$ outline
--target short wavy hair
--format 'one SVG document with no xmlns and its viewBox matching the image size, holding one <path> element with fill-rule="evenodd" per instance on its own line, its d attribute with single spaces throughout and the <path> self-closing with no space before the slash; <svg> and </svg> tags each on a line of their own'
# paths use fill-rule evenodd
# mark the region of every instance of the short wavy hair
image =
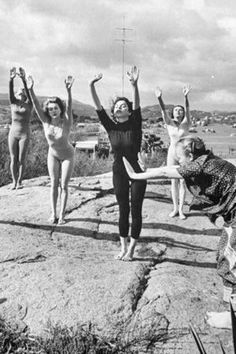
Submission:
<svg viewBox="0 0 236 354">
<path fill-rule="evenodd" d="M 120 101 L 125 101 L 127 104 L 129 112 L 131 113 L 133 109 L 132 107 L 132 103 L 131 100 L 130 102 L 128 98 L 124 97 L 116 97 L 115 100 L 112 101 L 111 112 L 112 119 L 113 118 L 115 118 L 114 112 L 114 108 L 117 102 Z"/>
<path fill-rule="evenodd" d="M 46 100 L 43 104 L 43 110 L 45 114 L 49 117 L 50 117 L 49 113 L 48 108 L 49 103 L 56 103 L 59 107 L 61 111 L 61 116 L 63 116 L 65 112 L 66 108 L 64 102 L 58 97 L 50 97 L 46 99 Z"/>
<path fill-rule="evenodd" d="M 203 140 L 199 137 L 188 135 L 189 136 L 182 137 L 177 143 L 177 145 L 181 144 L 183 147 L 183 151 L 184 149 L 185 156 L 189 156 L 191 152 L 191 155 L 192 153 L 194 159 L 206 153 L 207 150 L 205 144 Z"/>
</svg>

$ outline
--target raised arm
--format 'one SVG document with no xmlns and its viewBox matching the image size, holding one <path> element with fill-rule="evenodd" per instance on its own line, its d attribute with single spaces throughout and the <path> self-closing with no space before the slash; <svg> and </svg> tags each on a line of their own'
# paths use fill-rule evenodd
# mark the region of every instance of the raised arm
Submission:
<svg viewBox="0 0 236 354">
<path fill-rule="evenodd" d="M 44 123 L 48 122 L 48 120 L 42 109 L 38 100 L 35 94 L 33 89 L 34 83 L 33 77 L 31 76 L 30 75 L 27 79 L 27 86 L 32 102 L 37 115 L 40 120 Z"/>
<path fill-rule="evenodd" d="M 169 115 L 166 110 L 164 102 L 162 98 L 162 90 L 158 87 L 156 87 L 155 92 L 155 94 L 159 102 L 160 108 L 161 106 L 162 116 L 165 124 L 169 125 L 172 124 L 172 121 L 170 117 L 169 116 Z"/>
<path fill-rule="evenodd" d="M 178 179 L 183 177 L 178 173 L 177 168 L 180 166 L 163 166 L 158 168 L 154 168 L 148 169 L 144 172 L 139 173 L 135 173 L 135 172 L 130 164 L 124 156 L 123 158 L 124 164 L 127 172 L 130 178 L 135 180 L 154 179 L 152 178 L 159 179 L 163 178 Z"/>
<path fill-rule="evenodd" d="M 185 108 L 186 114 L 185 113 L 186 120 L 186 122 L 189 126 L 191 123 L 190 111 L 189 104 L 188 95 L 191 89 L 190 85 L 188 85 L 183 88 L 183 92 L 185 99 Z"/>
<path fill-rule="evenodd" d="M 90 85 L 90 90 L 95 108 L 99 111 L 103 110 L 102 109 L 102 106 L 100 102 L 100 100 L 97 94 L 95 87 L 95 83 L 100 80 L 101 80 L 103 75 L 101 73 L 97 75 L 96 75 L 92 81 L 91 81 L 89 85 Z"/>
<path fill-rule="evenodd" d="M 67 118 L 70 125 L 71 127 L 73 118 L 72 113 L 72 97 L 71 90 L 74 80 L 75 79 L 71 76 L 68 76 L 65 80 L 65 85 L 67 92 L 68 96 L 67 105 Z"/>
<path fill-rule="evenodd" d="M 31 105 L 33 104 L 31 99 L 27 85 L 26 80 L 25 70 L 21 67 L 19 67 L 19 76 L 21 79 L 22 80 L 25 92 L 26 95 L 28 100 Z"/>
<path fill-rule="evenodd" d="M 9 90 L 9 96 L 10 104 L 14 104 L 17 101 L 15 96 L 14 93 L 14 80 L 16 76 L 16 68 L 14 67 L 10 69 L 10 73 Z"/>
<path fill-rule="evenodd" d="M 138 86 L 139 70 L 136 66 L 132 66 L 130 70 L 131 71 L 127 71 L 127 76 L 131 84 L 133 91 L 133 110 L 135 110 L 139 108 L 140 106 L 140 100 Z"/>
</svg>

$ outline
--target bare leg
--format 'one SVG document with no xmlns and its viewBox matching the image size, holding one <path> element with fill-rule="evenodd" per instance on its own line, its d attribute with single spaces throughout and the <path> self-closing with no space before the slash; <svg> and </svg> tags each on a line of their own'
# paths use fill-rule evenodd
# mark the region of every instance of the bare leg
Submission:
<svg viewBox="0 0 236 354">
<path fill-rule="evenodd" d="M 10 131 L 8 138 L 9 149 L 11 162 L 10 163 L 10 169 L 12 177 L 13 183 L 11 189 L 15 189 L 17 184 L 18 168 L 18 162 L 19 146 L 18 142 L 19 143 L 18 139 L 15 138 L 11 132 Z"/>
<path fill-rule="evenodd" d="M 179 189 L 179 180 L 177 179 L 171 179 L 171 193 L 173 204 L 173 211 L 168 215 L 171 217 L 176 217 L 174 216 L 178 215 L 178 207 Z"/>
<path fill-rule="evenodd" d="M 137 243 L 137 239 L 135 239 L 131 237 L 130 240 L 130 242 L 127 253 L 125 255 L 123 258 L 123 261 L 132 261 L 133 259 L 133 257 L 135 249 Z"/>
<path fill-rule="evenodd" d="M 60 163 L 49 151 L 48 156 L 48 167 L 49 175 L 51 180 L 50 201 L 51 199 L 51 216 L 49 219 L 50 222 L 55 223 L 56 221 L 57 216 L 56 210 L 58 195 L 59 178 L 60 168 Z"/>
<path fill-rule="evenodd" d="M 122 260 L 125 255 L 127 251 L 127 237 L 120 237 L 121 249 L 120 253 L 116 256 L 115 255 L 115 259 L 120 260 Z"/>
<path fill-rule="evenodd" d="M 186 217 L 184 213 L 183 212 L 183 208 L 185 199 L 186 191 L 185 183 L 183 179 L 180 179 L 179 182 L 179 218 L 183 220 L 187 218 Z"/>
<path fill-rule="evenodd" d="M 19 173 L 17 183 L 17 189 L 23 188 L 22 187 L 22 180 L 25 167 L 25 160 L 28 147 L 29 143 L 29 138 L 27 137 L 23 139 L 20 139 L 19 144 Z"/>
<path fill-rule="evenodd" d="M 65 212 L 68 196 L 68 184 L 72 174 L 73 170 L 73 156 L 72 159 L 68 160 L 64 160 L 61 165 L 62 169 L 61 174 L 61 204 L 59 218 L 58 223 L 60 224 L 64 224 L 65 222 L 64 218 L 65 214 Z"/>
</svg>

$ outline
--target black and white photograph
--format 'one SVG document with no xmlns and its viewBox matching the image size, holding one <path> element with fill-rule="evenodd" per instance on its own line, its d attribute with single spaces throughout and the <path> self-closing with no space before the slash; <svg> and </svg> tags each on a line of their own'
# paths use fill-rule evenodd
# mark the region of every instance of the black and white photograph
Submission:
<svg viewBox="0 0 236 354">
<path fill-rule="evenodd" d="M 236 354 L 236 59 L 236 1 L 213 0 L 0 0 L 0 155 L 0 204 L 0 354 L 199 354 Z"/>
</svg>

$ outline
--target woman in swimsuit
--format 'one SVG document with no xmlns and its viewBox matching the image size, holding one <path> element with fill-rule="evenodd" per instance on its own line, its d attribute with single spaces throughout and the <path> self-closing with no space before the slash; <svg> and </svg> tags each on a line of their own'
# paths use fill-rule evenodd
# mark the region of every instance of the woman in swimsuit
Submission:
<svg viewBox="0 0 236 354">
<path fill-rule="evenodd" d="M 74 80 L 72 76 L 68 76 L 65 82 L 66 89 L 68 94 L 68 101 L 66 109 L 61 99 L 57 97 L 48 98 L 45 102 L 42 109 L 36 96 L 33 89 L 34 83 L 32 76 L 29 76 L 27 82 L 30 95 L 36 112 L 43 125 L 46 138 L 49 146 L 47 164 L 48 162 L 48 169 L 51 181 L 51 216 L 49 220 L 51 223 L 65 224 L 65 212 L 68 195 L 68 184 L 73 171 L 74 155 L 74 149 L 69 141 L 69 136 L 72 123 L 72 100 L 71 89 Z M 57 221 L 57 214 L 56 210 L 58 197 L 58 190 L 59 184 L 60 172 L 61 170 L 61 181 L 60 185 L 61 195 L 61 204 L 60 209 L 59 218 Z"/>
<path fill-rule="evenodd" d="M 22 184 L 23 172 L 24 174 L 26 156 L 30 135 L 30 121 L 33 107 L 31 99 L 27 88 L 25 76 L 25 72 L 23 68 L 19 68 L 19 74 L 16 73 L 16 68 L 14 67 L 10 70 L 9 93 L 10 105 L 11 109 L 12 123 L 9 131 L 8 140 L 11 161 L 10 164 L 10 168 L 13 182 L 12 189 L 18 189 L 23 188 Z M 24 87 L 18 90 L 16 94 L 14 94 L 14 79 L 18 74 L 23 83 Z"/>
<path fill-rule="evenodd" d="M 174 106 L 171 116 L 171 118 L 165 107 L 164 103 L 162 99 L 162 92 L 160 88 L 156 88 L 155 94 L 158 99 L 162 112 L 163 119 L 167 129 L 170 139 L 170 143 L 167 156 L 167 166 L 179 164 L 176 157 L 176 144 L 178 140 L 184 136 L 188 135 L 189 129 L 191 123 L 190 118 L 190 114 L 188 96 L 190 89 L 189 85 L 188 87 L 184 87 L 183 91 L 185 98 L 185 108 L 180 105 Z M 170 217 L 174 217 L 178 214 L 180 219 L 185 219 L 186 217 L 183 211 L 184 202 L 185 198 L 186 190 L 185 184 L 183 179 L 171 179 L 171 194 L 173 202 L 173 211 L 169 215 Z"/>
</svg>

